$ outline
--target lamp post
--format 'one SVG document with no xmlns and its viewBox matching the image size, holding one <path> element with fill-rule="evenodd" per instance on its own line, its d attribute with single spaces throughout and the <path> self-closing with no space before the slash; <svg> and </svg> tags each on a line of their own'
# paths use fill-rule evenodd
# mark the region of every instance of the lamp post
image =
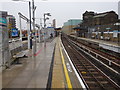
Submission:
<svg viewBox="0 0 120 90">
<path fill-rule="evenodd" d="M 42 36 L 41 38 L 42 31 L 42 27 L 43 29 L 42 24 L 42 19 L 44 18 L 36 18 L 34 19 L 39 19 L 40 21 L 39 25 L 40 25 L 39 29 L 38 33 L 39 31 L 39 44 L 42 40 Z"/>
<path fill-rule="evenodd" d="M 20 35 L 21 47 L 22 45 L 22 33 L 21 22 L 21 17 L 19 15 L 19 21 L 20 31 Z"/>
<path fill-rule="evenodd" d="M 35 14 L 36 6 L 34 4 L 34 0 L 32 0 L 32 7 L 33 19 L 32 17 L 33 21 L 33 25 L 34 37 L 34 42 L 33 51 L 34 56 L 36 52 L 36 37 L 35 24 Z"/>
<path fill-rule="evenodd" d="M 31 23 L 31 4 L 29 0 L 29 12 L 30 24 L 30 49 L 32 49 L 32 36 Z"/>
<path fill-rule="evenodd" d="M 46 31 L 47 33 L 46 28 L 46 20 L 50 19 L 48 17 L 46 18 L 45 16 L 48 15 L 46 16 L 51 16 L 50 13 L 44 13 L 44 42 L 44 47 L 46 47 Z"/>
<path fill-rule="evenodd" d="M 29 41 L 30 45 L 29 48 L 32 49 L 32 36 L 31 23 L 31 2 L 30 1 L 20 0 L 12 0 L 15 1 L 20 1 L 25 2 L 29 2 L 29 17 L 30 23 L 29 21 L 30 25 L 29 24 L 30 31 L 30 37 Z M 22 37 L 21 24 L 21 18 L 20 21 L 20 38 L 22 42 Z"/>
</svg>

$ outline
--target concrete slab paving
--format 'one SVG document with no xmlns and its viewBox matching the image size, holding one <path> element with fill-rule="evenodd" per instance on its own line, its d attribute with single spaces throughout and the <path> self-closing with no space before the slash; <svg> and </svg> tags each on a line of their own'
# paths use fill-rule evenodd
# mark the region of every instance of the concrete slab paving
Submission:
<svg viewBox="0 0 120 90">
<path fill-rule="evenodd" d="M 3 85 L 2 83 L 3 88 L 46 88 L 47 83 L 48 79 L 50 66 L 52 59 L 53 52 L 56 40 L 55 38 L 51 43 L 49 42 L 47 42 L 47 45 L 45 49 L 44 44 L 44 43 L 37 44 L 38 48 L 37 49 L 37 53 L 38 51 L 40 52 L 35 56 L 34 57 L 30 56 L 29 57 L 24 59 L 25 58 L 21 58 L 20 61 L 23 63 L 20 65 L 14 65 L 8 70 L 3 71 L 2 76 L 3 76 L 2 79 Z M 41 49 L 41 51 L 39 51 L 40 49 Z M 31 50 L 30 52 L 32 52 Z"/>
</svg>

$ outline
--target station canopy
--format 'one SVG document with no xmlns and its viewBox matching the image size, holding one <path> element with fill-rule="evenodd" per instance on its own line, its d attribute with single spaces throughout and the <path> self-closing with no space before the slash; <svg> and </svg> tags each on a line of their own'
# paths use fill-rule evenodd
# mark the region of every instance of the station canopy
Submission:
<svg viewBox="0 0 120 90">
<path fill-rule="evenodd" d="M 79 27 L 75 27 L 72 29 L 77 30 L 85 30 L 85 28 Z"/>
</svg>

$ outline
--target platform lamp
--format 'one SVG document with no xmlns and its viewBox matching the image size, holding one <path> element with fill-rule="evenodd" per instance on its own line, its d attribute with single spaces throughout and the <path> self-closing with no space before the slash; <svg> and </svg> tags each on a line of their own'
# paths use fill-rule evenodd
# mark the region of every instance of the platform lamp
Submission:
<svg viewBox="0 0 120 90">
<path fill-rule="evenodd" d="M 46 20 L 50 19 L 48 17 L 46 18 L 45 16 L 51 16 L 51 14 L 49 13 L 44 13 L 44 33 L 46 34 L 46 29 L 45 31 L 46 27 Z M 46 38 L 44 38 L 44 47 L 46 47 Z M 45 34 L 44 36 L 46 36 Z"/>
</svg>

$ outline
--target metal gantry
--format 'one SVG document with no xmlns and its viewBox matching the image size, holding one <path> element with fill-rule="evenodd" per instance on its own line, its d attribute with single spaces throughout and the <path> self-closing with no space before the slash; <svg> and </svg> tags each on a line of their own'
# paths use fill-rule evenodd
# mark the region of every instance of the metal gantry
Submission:
<svg viewBox="0 0 120 90">
<path fill-rule="evenodd" d="M 20 22 L 20 39 L 22 42 L 22 33 L 21 28 L 22 30 L 21 25 L 21 17 L 28 22 L 28 20 L 30 25 L 29 26 L 30 31 L 29 35 L 30 33 L 30 38 L 28 39 L 29 41 L 28 45 L 31 45 L 27 47 L 30 49 L 32 49 L 32 36 L 31 23 L 31 2 L 30 1 L 22 0 L 12 0 L 15 1 L 20 1 L 25 2 L 29 2 L 29 20 L 24 16 L 20 13 L 19 14 L 20 18 L 19 16 L 20 20 L 19 18 Z M 21 43 L 21 45 L 22 45 L 22 44 Z"/>
</svg>

